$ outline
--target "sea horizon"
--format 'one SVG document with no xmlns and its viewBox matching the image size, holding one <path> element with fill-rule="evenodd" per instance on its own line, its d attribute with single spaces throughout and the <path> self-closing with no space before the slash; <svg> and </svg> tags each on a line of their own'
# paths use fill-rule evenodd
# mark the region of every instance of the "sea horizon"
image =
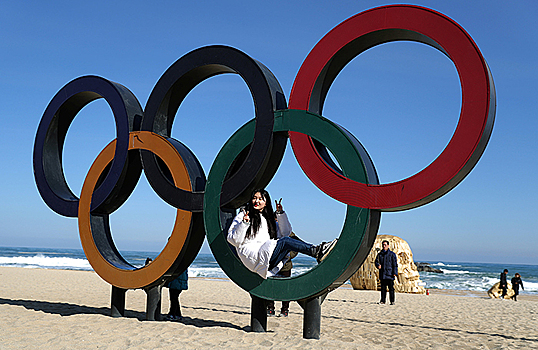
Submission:
<svg viewBox="0 0 538 350">
<path fill-rule="evenodd" d="M 416 260 L 415 263 L 422 262 L 442 271 L 444 273 L 419 272 L 422 286 L 427 289 L 442 289 L 485 292 L 499 280 L 499 275 L 504 268 L 509 269 L 509 278 L 516 272 L 521 275 L 525 289 L 520 294 L 538 295 L 538 265 L 524 264 L 504 264 L 433 260 Z M 11 267 L 93 271 L 82 249 L 72 248 L 43 248 L 21 247 L 0 247 L 0 266 Z M 229 278 L 222 270 L 211 253 L 200 252 L 189 268 L 189 277 L 214 278 Z M 123 257 L 135 267 L 142 267 L 147 257 L 154 258 L 160 253 L 148 251 L 122 251 Z M 293 261 L 294 265 L 292 276 L 306 272 L 316 265 L 316 261 L 312 258 L 299 255 Z"/>
</svg>

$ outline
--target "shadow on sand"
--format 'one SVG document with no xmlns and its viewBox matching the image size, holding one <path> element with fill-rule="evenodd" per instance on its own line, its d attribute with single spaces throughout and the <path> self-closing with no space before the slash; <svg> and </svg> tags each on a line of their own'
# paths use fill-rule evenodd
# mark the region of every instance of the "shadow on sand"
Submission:
<svg viewBox="0 0 538 350">
<path fill-rule="evenodd" d="M 30 300 L 15 300 L 0 298 L 0 305 L 4 305 L 21 306 L 29 310 L 38 311 L 63 316 L 68 316 L 84 314 L 98 314 L 110 317 L 110 308 L 106 307 L 93 307 L 67 303 Z M 196 318 L 185 317 L 180 323 L 201 328 L 212 327 L 223 327 L 246 331 L 248 331 L 250 327 L 243 327 L 227 322 L 211 320 L 207 320 Z M 146 316 L 145 312 L 141 312 L 130 310 L 125 310 L 125 318 L 135 318 L 141 321 L 146 321 Z M 218 311 L 215 309 L 201 308 L 199 309 L 213 310 Z M 242 314 L 246 312 L 238 312 Z M 167 322 L 171 321 L 163 321 Z"/>
</svg>

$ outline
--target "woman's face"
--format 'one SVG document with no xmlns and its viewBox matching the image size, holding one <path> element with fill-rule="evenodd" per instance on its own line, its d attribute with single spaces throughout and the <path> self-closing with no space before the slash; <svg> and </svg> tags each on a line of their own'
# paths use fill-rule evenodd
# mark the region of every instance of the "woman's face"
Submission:
<svg viewBox="0 0 538 350">
<path fill-rule="evenodd" d="M 253 197 L 252 200 L 253 207 L 257 210 L 261 212 L 265 207 L 266 205 L 266 201 L 265 199 L 260 192 L 256 192 Z"/>
</svg>

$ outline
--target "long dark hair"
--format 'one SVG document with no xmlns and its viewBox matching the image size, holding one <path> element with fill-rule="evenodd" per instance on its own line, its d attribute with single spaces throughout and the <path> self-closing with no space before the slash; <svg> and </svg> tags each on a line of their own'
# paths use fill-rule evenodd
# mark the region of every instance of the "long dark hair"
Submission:
<svg viewBox="0 0 538 350">
<path fill-rule="evenodd" d="M 251 198 L 247 204 L 246 207 L 250 220 L 251 224 L 247 230 L 246 234 L 246 238 L 248 239 L 256 235 L 261 225 L 261 214 L 266 220 L 268 225 L 269 233 L 271 239 L 277 239 L 276 224 L 275 219 L 275 215 L 272 207 L 271 198 L 268 192 L 264 189 L 256 189 L 251 193 Z M 264 208 L 261 212 L 254 208 L 252 201 L 252 199 L 256 193 L 260 193 L 265 200 L 266 204 Z"/>
</svg>

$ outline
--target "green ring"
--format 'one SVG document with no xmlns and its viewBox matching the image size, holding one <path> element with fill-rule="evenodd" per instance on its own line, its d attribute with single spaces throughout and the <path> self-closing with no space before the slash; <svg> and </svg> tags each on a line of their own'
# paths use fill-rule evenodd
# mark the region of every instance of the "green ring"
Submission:
<svg viewBox="0 0 538 350">
<path fill-rule="evenodd" d="M 345 220 L 337 245 L 324 261 L 306 273 L 288 278 L 272 278 L 264 279 L 246 268 L 232 250 L 226 239 L 227 233 L 222 228 L 220 204 L 220 196 L 223 180 L 234 159 L 252 142 L 255 125 L 253 119 L 239 129 L 225 144 L 217 156 L 211 168 L 206 185 L 203 214 L 207 238 L 214 257 L 228 277 L 246 291 L 260 298 L 271 300 L 302 300 L 311 298 L 337 288 L 351 277 L 360 266 L 368 254 L 375 238 L 379 225 L 380 212 L 348 205 Z M 358 151 L 346 134 L 341 128 L 324 117 L 302 110 L 279 110 L 275 114 L 274 132 L 293 131 L 304 133 L 319 141 L 332 152 L 342 169 L 345 177 L 368 184 L 367 173 Z"/>
</svg>

